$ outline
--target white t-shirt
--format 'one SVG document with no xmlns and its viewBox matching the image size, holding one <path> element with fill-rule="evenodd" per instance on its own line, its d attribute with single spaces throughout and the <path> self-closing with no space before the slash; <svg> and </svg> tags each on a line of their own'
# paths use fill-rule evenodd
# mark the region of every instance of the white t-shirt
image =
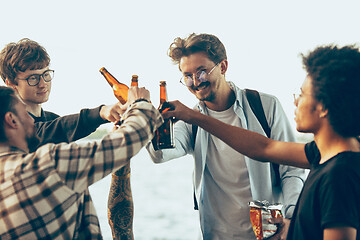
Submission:
<svg viewBox="0 0 360 240">
<path fill-rule="evenodd" d="M 204 183 L 202 195 L 203 221 L 205 222 L 204 226 L 210 227 L 204 230 L 204 239 L 220 240 L 231 239 L 256 239 L 251 226 L 248 202 L 252 200 L 249 178 L 244 156 L 233 149 L 215 136 L 210 135 L 209 140 L 209 145 L 204 174 Z M 233 106 L 226 110 L 219 112 L 208 109 L 210 116 L 228 124 L 241 127 L 241 123 L 239 117 L 235 114 Z"/>
</svg>

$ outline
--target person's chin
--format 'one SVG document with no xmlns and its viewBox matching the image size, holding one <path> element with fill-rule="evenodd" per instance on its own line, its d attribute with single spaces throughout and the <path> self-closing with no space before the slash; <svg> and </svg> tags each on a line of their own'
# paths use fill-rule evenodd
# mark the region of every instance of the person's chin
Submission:
<svg viewBox="0 0 360 240">
<path fill-rule="evenodd" d="M 47 92 L 43 94 L 38 94 L 37 97 L 38 101 L 37 102 L 41 104 L 42 103 L 44 103 L 48 101 L 49 97 L 49 93 Z"/>
</svg>

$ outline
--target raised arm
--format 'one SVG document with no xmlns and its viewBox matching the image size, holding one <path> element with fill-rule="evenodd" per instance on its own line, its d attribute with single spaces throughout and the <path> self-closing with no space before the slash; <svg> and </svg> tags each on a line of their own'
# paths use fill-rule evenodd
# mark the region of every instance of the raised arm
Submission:
<svg viewBox="0 0 360 240">
<path fill-rule="evenodd" d="M 101 124 L 108 122 L 100 117 L 100 109 L 103 107 L 102 106 L 92 109 L 83 109 L 77 114 L 73 114 L 59 117 L 51 121 L 41 122 L 36 123 L 37 130 L 37 134 L 40 139 L 40 146 L 49 143 L 72 142 L 87 136 L 91 133 L 95 131 Z"/>
<path fill-rule="evenodd" d="M 306 158 L 304 148 L 305 144 L 276 141 L 263 136 L 260 134 L 237 127 L 226 124 L 216 119 L 200 113 L 187 107 L 178 101 L 173 101 L 169 103 L 174 107 L 174 110 L 163 113 L 163 118 L 175 117 L 176 120 L 182 120 L 188 123 L 197 125 L 222 140 L 237 151 L 251 158 L 259 161 L 268 162 L 268 161 L 280 164 L 290 165 L 303 168 L 310 168 L 309 163 Z"/>
<path fill-rule="evenodd" d="M 44 145 L 48 143 L 58 143 L 65 142 L 67 143 L 78 140 L 87 136 L 93 132 L 102 124 L 110 122 L 115 122 L 119 120 L 124 111 L 121 107 L 120 102 L 112 105 L 103 105 L 96 108 L 90 109 L 83 109 L 77 114 L 73 114 L 60 117 L 50 121 L 38 122 L 36 124 L 37 130 L 37 134 L 40 139 L 40 143 L 37 147 Z"/>
<path fill-rule="evenodd" d="M 79 143 L 63 144 L 45 146 L 51 147 L 51 156 L 54 160 L 59 175 L 68 186 L 78 192 L 83 192 L 88 186 L 101 179 L 110 173 L 115 171 L 126 165 L 133 156 L 139 152 L 141 148 L 151 140 L 155 131 L 163 122 L 161 115 L 150 103 L 144 102 L 136 102 L 130 106 L 124 115 L 124 120 L 122 125 L 112 132 L 103 137 L 102 140 L 98 141 Z M 41 154 L 41 147 L 35 152 Z"/>
</svg>

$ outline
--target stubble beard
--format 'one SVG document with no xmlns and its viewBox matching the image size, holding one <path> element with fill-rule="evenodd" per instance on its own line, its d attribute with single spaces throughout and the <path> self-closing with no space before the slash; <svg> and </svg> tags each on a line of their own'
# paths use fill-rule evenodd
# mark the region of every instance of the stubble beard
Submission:
<svg viewBox="0 0 360 240">
<path fill-rule="evenodd" d="M 40 139 L 36 133 L 36 129 L 34 126 L 34 129 L 32 133 L 32 134 L 29 135 L 26 140 L 28 145 L 29 151 L 32 152 L 37 151 L 35 150 L 39 147 L 40 143 Z"/>
</svg>

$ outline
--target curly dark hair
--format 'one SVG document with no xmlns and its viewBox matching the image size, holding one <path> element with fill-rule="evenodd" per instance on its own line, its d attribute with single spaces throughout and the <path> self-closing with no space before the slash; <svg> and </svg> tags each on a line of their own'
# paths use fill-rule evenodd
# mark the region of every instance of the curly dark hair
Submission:
<svg viewBox="0 0 360 240">
<path fill-rule="evenodd" d="M 209 59 L 216 64 L 227 58 L 226 51 L 224 46 L 220 40 L 216 36 L 209 34 L 199 34 L 192 33 L 188 37 L 183 39 L 179 37 L 175 38 L 173 42 L 170 46 L 168 52 L 169 56 L 175 64 L 179 64 L 182 57 L 187 56 L 199 52 L 203 52 L 207 54 Z"/>
<path fill-rule="evenodd" d="M 50 62 L 50 58 L 45 48 L 35 41 L 25 38 L 15 43 L 14 42 L 7 44 L 4 48 L 0 53 L 0 75 L 4 82 L 7 80 L 16 86 L 15 78 L 19 71 L 23 72 L 28 69 L 32 70 L 37 69 L 41 69 L 49 66 Z"/>
<path fill-rule="evenodd" d="M 333 45 L 327 45 L 318 47 L 307 55 L 301 55 L 303 60 L 303 65 L 309 76 L 312 80 L 313 90 L 313 94 L 316 100 L 320 102 L 328 111 L 328 115 L 329 121 L 335 131 L 340 135 L 344 137 L 355 137 L 360 135 L 360 55 L 359 48 L 355 45 L 351 45 L 340 47 Z"/>
<path fill-rule="evenodd" d="M 0 100 L 1 104 L 0 111 L 0 142 L 4 142 L 8 140 L 5 134 L 4 126 L 4 122 L 5 114 L 10 111 L 16 113 L 14 106 L 18 103 L 18 99 L 14 89 L 4 86 L 0 86 Z"/>
</svg>

